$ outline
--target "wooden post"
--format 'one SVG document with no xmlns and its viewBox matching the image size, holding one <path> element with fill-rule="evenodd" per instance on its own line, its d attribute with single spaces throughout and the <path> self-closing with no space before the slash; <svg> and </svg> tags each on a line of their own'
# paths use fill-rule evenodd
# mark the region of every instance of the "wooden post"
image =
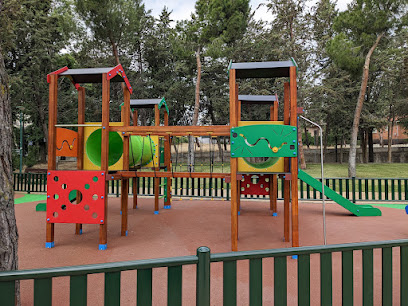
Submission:
<svg viewBox="0 0 408 306">
<path fill-rule="evenodd" d="M 133 202 L 133 209 L 135 209 L 137 208 L 137 204 L 138 182 L 138 178 L 136 177 L 132 179 L 132 184 Z M 135 110 L 133 112 L 133 126 L 137 126 L 138 124 L 138 112 L 139 111 Z"/>
<path fill-rule="evenodd" d="M 78 127 L 77 155 L 77 170 L 83 170 L 84 145 L 84 129 L 83 125 Z M 85 124 L 85 87 L 79 87 L 78 90 L 78 124 Z M 76 225 L 75 234 L 78 235 L 82 234 L 82 224 L 78 223 Z M 79 191 L 76 197 L 78 204 L 82 200 Z"/>
<path fill-rule="evenodd" d="M 284 187 L 284 196 L 283 194 L 284 200 L 284 238 L 285 242 L 290 241 L 290 181 L 285 179 L 283 180 Z M 290 122 L 290 87 L 289 83 L 284 83 L 284 124 L 289 126 Z M 290 171 L 290 158 L 286 157 L 284 159 L 284 172 L 289 173 Z"/>
<path fill-rule="evenodd" d="M 58 75 L 54 74 L 50 74 L 49 93 L 49 114 L 48 137 L 48 170 L 56 170 L 56 129 L 55 125 L 57 122 L 57 114 L 58 92 Z M 54 223 L 48 223 L 46 220 L 46 247 L 50 248 L 54 247 Z"/>
<path fill-rule="evenodd" d="M 164 137 L 164 162 L 167 169 L 167 172 L 171 172 L 171 139 L 170 135 L 168 135 Z M 166 209 L 170 209 L 171 207 L 171 198 L 172 178 L 168 176 L 167 181 L 167 186 L 166 200 L 164 204 L 164 205 Z M 169 125 L 169 117 L 167 111 L 168 110 L 164 110 L 164 125 L 167 126 Z"/>
<path fill-rule="evenodd" d="M 292 247 L 299 247 L 299 236 L 298 213 L 298 157 L 293 157 L 291 161 L 291 183 L 292 205 Z M 290 118 L 290 124 L 293 126 L 297 126 L 297 90 L 296 71 L 296 67 L 292 66 L 290 69 Z"/>
<path fill-rule="evenodd" d="M 128 203 L 129 183 L 129 179 L 125 178 L 122 178 L 121 183 L 121 210 L 122 214 L 121 217 L 121 236 L 127 236 L 128 232 Z M 129 89 L 125 86 L 123 91 L 124 95 L 124 103 L 121 110 L 122 120 L 124 126 L 130 126 L 130 94 Z M 125 135 L 123 138 L 123 170 L 129 170 L 129 136 Z"/>
<path fill-rule="evenodd" d="M 159 204 L 160 184 L 160 179 L 159 177 L 155 177 L 154 180 L 154 213 L 157 214 L 159 213 Z M 156 106 L 155 104 L 154 113 L 155 126 L 160 126 L 160 111 L 157 104 Z M 158 166 L 154 165 L 154 161 L 153 163 L 153 167 L 155 168 L 155 172 L 156 171 L 160 170 L 159 165 Z M 156 149 L 159 150 L 159 148 Z"/>
<path fill-rule="evenodd" d="M 101 170 L 108 174 L 109 160 L 108 162 L 109 152 L 109 123 L 110 117 L 109 113 L 110 89 L 110 82 L 107 78 L 107 74 L 103 72 L 102 77 L 102 126 L 101 149 Z M 109 183 L 107 180 L 105 186 L 104 208 L 105 218 L 100 226 L 99 237 L 99 249 L 103 250 L 107 248 L 107 225 L 108 213 L 107 209 L 108 201 L 108 189 Z"/>
<path fill-rule="evenodd" d="M 231 166 L 231 248 L 233 252 L 238 250 L 238 201 L 237 197 L 238 195 L 237 185 L 237 158 L 231 158 L 230 164 Z M 230 98 L 230 125 L 231 129 L 237 126 L 237 95 L 236 72 L 234 68 L 229 71 Z"/>
</svg>

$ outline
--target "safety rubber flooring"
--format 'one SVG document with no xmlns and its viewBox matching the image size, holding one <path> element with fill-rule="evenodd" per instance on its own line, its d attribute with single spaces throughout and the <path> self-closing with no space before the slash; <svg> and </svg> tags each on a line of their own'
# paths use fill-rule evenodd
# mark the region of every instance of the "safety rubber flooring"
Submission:
<svg viewBox="0 0 408 306">
<path fill-rule="evenodd" d="M 153 215 L 153 198 L 140 198 L 138 209 L 129 209 L 129 237 L 120 237 L 120 198 L 110 198 L 108 213 L 108 250 L 98 251 L 99 226 L 95 225 L 84 225 L 84 233 L 79 236 L 74 235 L 74 224 L 55 224 L 55 248 L 45 249 L 45 212 L 35 212 L 35 206 L 38 202 L 20 204 L 15 206 L 20 239 L 19 244 L 19 269 L 29 269 L 167 257 L 190 255 L 195 254 L 198 246 L 208 246 L 213 253 L 230 251 L 230 201 L 194 200 L 174 200 L 171 210 L 160 209 L 160 215 Z M 403 210 L 385 207 L 381 207 L 383 215 L 379 217 L 355 217 L 337 204 L 327 204 L 327 240 L 329 244 L 369 241 L 376 241 L 408 238 L 408 217 Z M 269 210 L 269 202 L 253 201 L 242 201 L 242 214 L 239 218 L 239 250 L 251 250 L 290 247 L 291 242 L 283 242 L 283 212 L 282 202 L 278 203 L 278 217 L 272 217 Z M 323 245 L 322 204 L 317 203 L 299 202 L 300 246 Z M 237 283 L 237 296 L 239 305 L 249 305 L 249 262 L 245 260 L 238 262 Z M 153 305 L 166 305 L 167 297 L 167 269 L 161 268 L 153 271 Z M 121 305 L 136 305 L 136 271 L 125 271 L 121 277 Z M 102 274 L 88 275 L 88 305 L 103 305 L 104 279 Z M 184 266 L 183 271 L 183 305 L 195 305 L 195 266 Z M 211 267 L 211 305 L 222 305 L 222 263 L 213 263 Z M 263 297 L 264 305 L 273 305 L 273 259 L 263 259 Z M 318 255 L 311 255 L 311 305 L 320 305 L 320 264 Z M 69 277 L 53 279 L 53 305 L 69 305 Z M 288 258 L 288 305 L 297 305 L 297 259 Z M 354 295 L 355 305 L 362 305 L 362 265 L 361 252 L 354 252 Z M 341 254 L 333 253 L 333 305 L 341 305 Z M 374 293 L 375 305 L 381 305 L 381 250 L 374 250 Z M 394 252 L 394 304 L 399 306 L 399 252 L 396 248 Z M 33 281 L 23 281 L 21 285 L 22 305 L 33 305 Z"/>
</svg>

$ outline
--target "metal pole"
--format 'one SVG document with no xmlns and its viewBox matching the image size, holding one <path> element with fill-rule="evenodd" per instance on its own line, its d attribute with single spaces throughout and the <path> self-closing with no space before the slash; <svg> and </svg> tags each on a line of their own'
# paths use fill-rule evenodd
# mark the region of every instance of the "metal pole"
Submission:
<svg viewBox="0 0 408 306">
<path fill-rule="evenodd" d="M 19 149 L 20 153 L 20 174 L 22 173 L 23 161 L 23 114 L 21 110 L 20 113 L 20 151 Z"/>
<path fill-rule="evenodd" d="M 325 187 L 324 180 L 324 175 L 323 156 L 323 142 L 322 140 L 323 136 L 322 127 L 316 123 L 308 119 L 303 116 L 299 116 L 299 117 L 312 124 L 318 127 L 320 131 L 320 140 L 321 168 L 322 189 L 323 212 L 323 229 L 324 241 L 324 245 L 328 244 L 327 243 L 326 234 L 326 219 L 325 202 L 325 198 L 324 185 Z"/>
</svg>

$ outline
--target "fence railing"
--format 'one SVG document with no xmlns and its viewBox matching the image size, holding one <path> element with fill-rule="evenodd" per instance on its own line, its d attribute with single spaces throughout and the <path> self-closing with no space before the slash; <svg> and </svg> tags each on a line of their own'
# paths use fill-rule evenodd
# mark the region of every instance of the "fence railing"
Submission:
<svg viewBox="0 0 408 306">
<path fill-rule="evenodd" d="M 408 178 L 325 178 L 325 184 L 346 198 L 353 202 L 361 201 L 362 202 L 384 201 L 397 202 L 403 202 L 408 200 Z M 229 200 L 230 196 L 230 184 L 219 178 L 173 178 L 172 193 L 174 197 L 190 197 L 223 198 Z M 14 190 L 28 192 L 46 192 L 46 182 L 47 178 L 46 174 L 30 173 L 14 173 Z M 318 191 L 302 181 L 299 180 L 299 198 L 303 200 L 322 200 L 322 194 Z M 138 191 L 138 195 L 153 195 L 154 189 L 154 178 L 137 177 Z M 111 195 L 120 196 L 120 181 L 110 181 L 109 191 Z M 278 184 L 278 198 L 283 199 L 283 179 L 279 179 Z M 247 198 L 269 198 L 266 196 L 241 196 Z M 132 182 L 129 188 L 129 193 L 132 194 Z M 165 178 L 161 178 L 161 186 Z M 164 189 L 162 186 L 161 192 L 163 195 Z"/>
<path fill-rule="evenodd" d="M 400 305 L 408 305 L 408 240 L 357 243 L 334 245 L 251 251 L 211 254 L 208 247 L 198 247 L 196 256 L 190 256 L 66 267 L 0 272 L 0 288 L 1 306 L 15 306 L 15 281 L 34 280 L 34 294 L 31 304 L 44 306 L 51 305 L 53 292 L 52 285 L 53 279 L 66 276 L 70 277 L 69 289 L 70 305 L 86 305 L 88 292 L 87 287 L 89 274 L 103 274 L 105 280 L 103 297 L 105 305 L 120 305 L 122 294 L 130 284 L 126 282 L 121 283 L 121 271 L 136 270 L 136 297 L 137 305 L 152 305 L 153 296 L 166 290 L 167 294 L 167 305 L 182 305 L 183 278 L 189 273 L 195 273 L 191 270 L 183 272 L 183 266 L 196 265 L 196 306 L 210 306 L 211 291 L 221 300 L 222 295 L 223 305 L 237 305 L 237 274 L 240 282 L 248 283 L 248 301 L 240 301 L 247 305 L 262 305 L 264 292 L 265 270 L 271 271 L 273 264 L 273 274 L 267 277 L 273 279 L 273 295 L 274 305 L 288 305 L 288 291 L 296 296 L 298 305 L 311 305 L 311 292 L 320 292 L 320 305 L 332 305 L 334 296 L 341 296 L 342 305 L 353 305 L 355 299 L 362 298 L 357 304 L 366 306 L 374 304 L 374 298 L 382 298 L 382 305 L 393 305 L 399 294 Z M 167 267 L 167 290 L 163 286 L 153 286 L 153 269 Z M 211 268 L 220 269 L 210 263 L 222 262 L 222 286 L 211 286 L 212 279 Z M 341 265 L 341 286 L 333 286 L 333 281 L 337 279 L 334 270 Z M 297 269 L 288 269 L 288 260 L 292 256 L 297 256 Z M 242 261 L 249 261 L 248 281 L 241 279 L 246 273 L 243 265 L 236 265 Z M 316 269 L 316 262 L 311 260 L 311 256 L 318 256 L 319 275 L 310 271 Z M 297 292 L 293 293 L 293 288 L 288 286 L 289 280 L 297 282 Z M 379 273 L 374 274 L 374 266 L 382 271 L 378 280 Z M 362 292 L 355 296 L 355 288 L 362 288 Z M 212 304 L 221 305 L 221 301 L 213 301 Z M 359 266 L 360 260 L 354 260 L 357 256 L 361 257 L 361 266 Z M 381 282 L 381 294 L 378 289 Z M 268 286 L 268 293 L 272 290 Z M 393 262 L 393 257 L 398 259 Z M 190 274 L 189 280 L 193 279 Z M 57 306 L 58 301 L 54 301 Z"/>
</svg>

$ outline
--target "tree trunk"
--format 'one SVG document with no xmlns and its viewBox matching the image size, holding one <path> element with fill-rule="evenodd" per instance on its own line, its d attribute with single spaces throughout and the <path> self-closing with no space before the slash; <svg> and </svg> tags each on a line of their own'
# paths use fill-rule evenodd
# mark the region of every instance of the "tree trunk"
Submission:
<svg viewBox="0 0 408 306">
<path fill-rule="evenodd" d="M 310 149 L 310 144 L 308 136 L 308 133 L 306 125 L 304 125 L 305 139 L 307 148 Z"/>
<path fill-rule="evenodd" d="M 200 92 L 201 70 L 202 65 L 201 67 L 200 51 L 200 47 L 198 47 L 196 52 L 197 70 L 197 76 L 195 94 L 195 101 L 193 118 L 192 125 L 197 125 L 198 121 L 198 117 L 200 104 Z M 188 138 L 189 142 L 188 150 L 188 155 L 189 171 L 193 172 L 194 170 L 194 143 L 193 136 L 190 135 Z"/>
<path fill-rule="evenodd" d="M 338 139 L 336 135 L 335 137 L 335 161 L 337 164 L 338 160 Z"/>
<path fill-rule="evenodd" d="M 344 136 L 342 136 L 340 146 L 340 164 L 344 163 L 343 162 L 343 150 L 344 140 Z"/>
<path fill-rule="evenodd" d="M 368 161 L 369 163 L 373 163 L 374 161 L 374 157 L 373 140 L 373 128 L 369 128 L 368 130 L 367 128 L 368 145 Z"/>
<path fill-rule="evenodd" d="M 393 135 L 394 119 L 394 115 L 393 117 L 390 113 L 390 120 L 388 124 L 388 143 L 387 147 L 388 155 L 388 163 L 391 163 L 392 161 L 392 147 Z"/>
<path fill-rule="evenodd" d="M 360 129 L 360 146 L 362 153 L 362 157 L 361 159 L 362 163 L 367 163 L 367 143 L 366 139 L 365 130 L 364 129 Z"/>
<path fill-rule="evenodd" d="M 364 65 L 363 69 L 362 80 L 358 99 L 355 111 L 353 123 L 351 136 L 349 158 L 348 173 L 349 177 L 356 177 L 356 160 L 357 140 L 360 118 L 368 82 L 369 72 L 369 68 L 371 57 L 374 51 L 378 45 L 381 39 L 385 34 L 383 31 L 377 38 L 373 45 L 370 49 L 366 56 Z"/>
<path fill-rule="evenodd" d="M 12 120 L 8 80 L 6 72 L 1 47 L 0 50 L 0 122 L 3 124 L 0 124 L 0 271 L 9 270 L 18 270 L 18 234 L 15 216 L 14 203 L 12 157 Z M 15 292 L 16 290 L 16 304 L 20 305 L 19 294 L 19 284 L 16 283 Z M 4 1 L 0 0 L 0 12 Z"/>
<path fill-rule="evenodd" d="M 113 55 L 117 66 L 118 64 L 119 66 L 120 62 L 118 52 L 117 46 L 115 42 L 114 42 L 112 38 L 110 38 L 110 40 L 112 47 Z"/>
</svg>

